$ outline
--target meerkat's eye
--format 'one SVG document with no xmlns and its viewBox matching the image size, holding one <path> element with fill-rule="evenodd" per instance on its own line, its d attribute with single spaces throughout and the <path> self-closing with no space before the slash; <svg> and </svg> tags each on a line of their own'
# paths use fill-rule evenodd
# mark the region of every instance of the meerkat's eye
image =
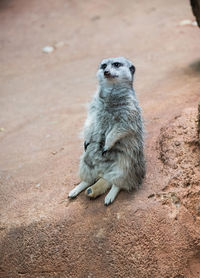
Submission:
<svg viewBox="0 0 200 278">
<path fill-rule="evenodd" d="M 107 66 L 107 64 L 102 64 L 101 66 L 101 70 L 102 68 L 104 70 Z"/>
<path fill-rule="evenodd" d="M 114 67 L 118 68 L 122 66 L 123 66 L 123 64 L 118 62 L 116 62 L 112 64 Z"/>
</svg>

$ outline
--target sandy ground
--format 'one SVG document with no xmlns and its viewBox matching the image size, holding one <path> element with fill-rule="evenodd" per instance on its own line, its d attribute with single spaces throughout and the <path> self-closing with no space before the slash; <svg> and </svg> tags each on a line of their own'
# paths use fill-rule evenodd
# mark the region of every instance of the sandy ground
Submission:
<svg viewBox="0 0 200 278">
<path fill-rule="evenodd" d="M 190 225 L 195 225 L 185 216 L 176 221 L 171 216 L 171 208 L 162 204 L 157 198 L 147 198 L 150 194 L 162 191 L 169 177 L 162 169 L 162 162 L 159 158 L 158 140 L 161 127 L 165 126 L 187 107 L 197 107 L 200 91 L 200 32 L 198 27 L 189 25 L 183 26 L 178 25 L 184 19 L 195 20 L 187 0 L 97 1 L 78 1 L 0 0 L 0 87 L 0 222 L 0 277 L 131 277 L 196 278 L 200 269 L 198 244 L 188 231 Z M 113 206 L 103 207 L 103 196 L 94 201 L 87 200 L 83 194 L 71 203 L 67 198 L 68 193 L 79 181 L 77 174 L 79 158 L 83 148 L 80 133 L 86 114 L 86 105 L 91 98 L 97 86 L 95 75 L 98 63 L 104 58 L 111 56 L 126 56 L 135 63 L 136 71 L 134 87 L 143 110 L 146 127 L 146 144 L 147 174 L 146 179 L 140 191 L 132 194 L 121 192 Z M 47 45 L 58 46 L 51 54 L 42 53 L 42 48 Z"/>
</svg>

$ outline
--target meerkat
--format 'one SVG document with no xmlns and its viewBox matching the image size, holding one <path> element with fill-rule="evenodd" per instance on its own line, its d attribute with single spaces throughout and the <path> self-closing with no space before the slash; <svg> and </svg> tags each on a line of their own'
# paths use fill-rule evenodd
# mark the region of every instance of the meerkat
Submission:
<svg viewBox="0 0 200 278">
<path fill-rule="evenodd" d="M 135 71 L 135 67 L 129 60 L 122 57 L 104 59 L 100 64 L 97 72 L 97 76 L 99 83 L 99 87 L 90 104 L 87 118 L 84 127 L 84 152 L 81 157 L 79 173 L 82 182 L 69 192 L 69 198 L 74 198 L 82 191 L 88 188 L 85 194 L 89 196 L 93 189 L 92 185 L 96 182 L 102 186 L 96 185 L 96 190 L 95 197 L 103 193 L 108 189 L 110 189 L 104 200 L 105 205 L 111 204 L 122 189 L 129 191 L 136 189 L 140 186 L 145 175 L 144 140 L 144 130 L 141 112 L 133 87 L 133 79 Z M 98 180 L 104 179 L 104 183 Z"/>
</svg>

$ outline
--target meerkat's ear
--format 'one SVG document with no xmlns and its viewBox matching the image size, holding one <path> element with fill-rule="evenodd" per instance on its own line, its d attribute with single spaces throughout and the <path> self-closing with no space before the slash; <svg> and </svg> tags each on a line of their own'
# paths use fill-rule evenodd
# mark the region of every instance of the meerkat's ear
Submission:
<svg viewBox="0 0 200 278">
<path fill-rule="evenodd" d="M 132 75 L 134 74 L 136 69 L 134 68 L 136 67 L 132 65 L 129 69 L 131 70 L 129 71 L 133 74 Z"/>
</svg>

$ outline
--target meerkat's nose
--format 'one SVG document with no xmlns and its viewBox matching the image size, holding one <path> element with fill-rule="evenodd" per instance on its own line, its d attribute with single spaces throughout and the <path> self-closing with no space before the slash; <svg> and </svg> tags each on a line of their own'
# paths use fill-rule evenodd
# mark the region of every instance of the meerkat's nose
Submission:
<svg viewBox="0 0 200 278">
<path fill-rule="evenodd" d="M 110 77 L 111 75 L 109 71 L 104 71 L 104 76 L 106 77 Z"/>
</svg>

